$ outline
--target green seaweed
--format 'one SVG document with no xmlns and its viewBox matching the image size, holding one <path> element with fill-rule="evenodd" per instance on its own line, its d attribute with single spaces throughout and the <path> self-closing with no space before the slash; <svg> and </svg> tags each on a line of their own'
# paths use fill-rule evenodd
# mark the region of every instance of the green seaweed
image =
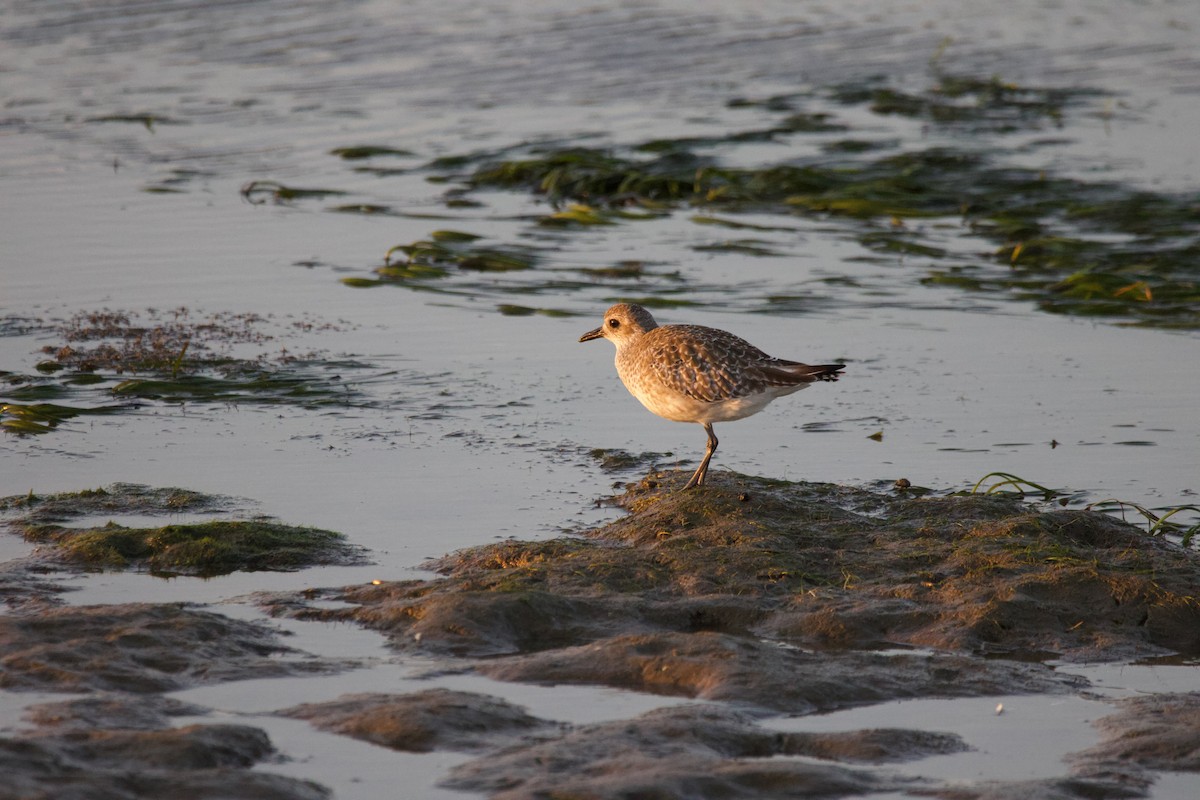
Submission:
<svg viewBox="0 0 1200 800">
<path fill-rule="evenodd" d="M 396 215 L 396 211 L 390 206 L 375 204 L 343 204 L 341 205 L 333 206 L 326 210 L 336 213 L 359 214 L 371 216 L 390 215 Z"/>
<path fill-rule="evenodd" d="M 1065 494 L 1060 490 L 1052 489 L 1007 472 L 991 472 L 979 479 L 967 494 L 995 494 L 999 493 L 1014 494 L 1023 498 L 1035 494 L 1041 495 L 1044 500 L 1050 500 Z M 992 478 L 997 479 L 985 489 L 983 484 Z"/>
<path fill-rule="evenodd" d="M 199 170 L 183 168 L 175 168 L 170 170 L 169 175 L 156 183 L 145 186 L 142 191 L 150 193 L 167 194 L 186 192 L 186 187 L 199 177 L 211 177 L 213 173 Z"/>
<path fill-rule="evenodd" d="M 0 498 L 0 512 L 21 512 L 22 516 L 14 523 L 25 525 L 46 525 L 90 515 L 133 514 L 149 515 L 160 514 L 167 515 L 188 512 L 210 511 L 227 507 L 233 502 L 231 498 L 174 487 L 152 487 L 140 484 L 116 483 L 100 488 L 40 495 L 31 490 L 26 494 Z"/>
<path fill-rule="evenodd" d="M 533 252 L 524 248 L 498 248 L 476 247 L 471 244 L 472 240 L 460 237 L 444 238 L 440 240 L 421 240 L 407 244 L 394 246 L 385 253 L 384 268 L 401 267 L 416 271 L 416 275 L 423 277 L 442 277 L 448 267 L 479 271 L 504 271 L 529 269 L 534 265 L 536 258 Z M 406 258 L 403 264 L 393 263 L 392 256 L 401 252 Z M 398 277 L 380 271 L 376 271 L 385 277 Z"/>
<path fill-rule="evenodd" d="M 106 415 L 128 410 L 126 405 L 110 405 L 98 407 L 79 407 L 50 403 L 35 403 L 31 404 L 5 403 L 0 406 L 0 429 L 7 433 L 19 435 L 35 435 L 49 433 L 58 428 L 61 423 L 82 415 Z"/>
<path fill-rule="evenodd" d="M 603 209 L 580 203 L 573 203 L 566 208 L 538 220 L 538 225 L 553 227 L 564 227 L 606 225 L 612 225 L 623 220 L 642 220 L 660 217 L 663 213 L 654 211 L 637 213 L 622 209 Z"/>
<path fill-rule="evenodd" d="M 356 404 L 360 396 L 352 383 L 340 376 L 341 364 L 331 373 L 320 361 L 306 364 L 292 364 L 285 368 L 260 368 L 244 365 L 232 366 L 216 374 L 198 374 L 169 377 L 131 378 L 118 383 L 109 390 L 116 397 L 151 399 L 169 403 L 199 402 L 214 403 L 283 404 L 312 408 L 329 405 L 343 406 Z"/>
<path fill-rule="evenodd" d="M 514 304 L 498 304 L 497 309 L 503 316 L 529 316 L 538 315 L 557 318 L 562 318 L 575 316 L 572 312 L 557 309 L 541 308 L 537 308 Z"/>
<path fill-rule="evenodd" d="M 872 225 L 882 217 L 893 224 L 890 231 L 867 227 L 858 234 L 863 245 L 879 252 L 943 259 L 951 252 L 928 240 L 928 231 L 903 225 L 904 220 L 946 219 L 998 244 L 994 258 L 1005 270 L 972 276 L 966 289 L 1003 292 L 1056 313 L 1126 317 L 1141 325 L 1200 327 L 1200 230 L 1192 197 L 1149 193 L 1115 184 L 1052 176 L 1035 170 L 997 165 L 994 157 L 936 147 L 842 164 L 777 165 L 756 169 L 734 169 L 673 152 L 670 161 L 628 159 L 612 151 L 571 150 L 477 169 L 470 178 L 472 185 L 532 189 L 557 202 L 586 202 L 589 209 L 627 203 L 726 208 L 727 212 L 761 210 L 842 217 Z M 931 266 L 927 282 L 953 286 L 965 283 L 938 266 Z M 696 219 L 704 225 L 729 218 L 700 215 Z M 611 223 L 615 218 L 590 213 L 589 221 Z"/>
<path fill-rule="evenodd" d="M 1149 509 L 1136 503 L 1110 498 L 1086 504 L 1085 510 L 1104 512 L 1125 520 L 1125 511 L 1134 511 L 1143 518 L 1147 526 L 1147 533 L 1152 536 L 1170 534 L 1178 537 L 1182 546 L 1189 547 L 1200 530 L 1200 506 L 1193 504 L 1184 504 L 1158 509 Z M 979 494 L 1012 496 L 1021 498 L 1038 497 L 1044 502 L 1055 502 L 1060 505 L 1067 505 L 1080 499 L 1081 493 L 1051 488 L 1010 473 L 997 471 L 989 473 L 978 480 L 969 491 L 951 493 L 956 496 Z M 1189 515 L 1193 520 L 1190 524 L 1181 520 Z M 1172 519 L 1178 515 L 1180 520 Z"/>
<path fill-rule="evenodd" d="M 283 204 L 302 199 L 318 199 L 335 196 L 345 196 L 346 192 L 339 190 L 316 188 L 305 188 L 288 186 L 275 181 L 265 180 L 253 180 L 242 186 L 240 190 L 241 195 L 249 202 L 255 204 L 262 204 L 269 201 L 279 204 Z"/>
<path fill-rule="evenodd" d="M 581 273 L 599 278 L 610 278 L 634 280 L 642 279 L 647 275 L 646 264 L 640 261 L 623 261 L 611 266 L 601 267 L 589 267 L 580 269 Z"/>
<path fill-rule="evenodd" d="M 53 549 L 51 553 L 66 563 L 86 569 L 137 568 L 163 575 L 183 574 L 210 577 L 235 571 L 290 570 L 317 564 L 365 564 L 364 550 L 348 543 L 343 535 L 331 531 L 287 525 L 265 519 L 215 520 L 137 528 L 116 524 L 65 526 L 68 521 L 121 514 L 145 516 L 171 516 L 228 510 L 235 503 L 234 499 L 175 487 L 152 487 L 136 484 L 118 483 L 102 488 L 38 496 L 32 489 L 26 494 L 0 498 L 0 511 L 7 515 L 6 527 L 27 539 Z"/>
<path fill-rule="evenodd" d="M 834 101 L 849 105 L 866 105 L 877 115 L 896 115 L 923 119 L 935 124 L 966 127 L 976 130 L 1007 131 L 1035 127 L 1043 122 L 1060 126 L 1065 112 L 1071 107 L 1104 94 L 1096 90 L 1077 87 L 1043 87 L 1021 86 L 994 76 L 985 78 L 967 75 L 953 75 L 939 72 L 933 85 L 923 92 L 911 92 L 893 87 L 885 76 L 833 87 L 828 94 Z"/>
<path fill-rule="evenodd" d="M 417 155 L 411 151 L 383 146 L 361 145 L 336 148 L 330 151 L 331 155 L 337 156 L 345 160 L 360 160 L 384 156 L 389 157 L 401 156 L 408 157 Z"/>
<path fill-rule="evenodd" d="M 374 288 L 387 285 L 386 281 L 376 279 L 354 276 L 340 278 L 340 282 L 344 285 L 354 288 Z"/>
<path fill-rule="evenodd" d="M 691 221 L 696 224 L 717 226 L 737 230 L 751 230 L 765 232 L 794 232 L 794 228 L 782 226 L 772 226 L 756 224 L 734 219 L 708 215 L 698 214 L 691 217 Z"/>
<path fill-rule="evenodd" d="M 504 161 L 478 167 L 467 182 L 470 187 L 530 188 L 556 201 L 569 199 L 586 204 L 591 201 L 610 205 L 622 197 L 638 201 L 664 200 L 679 201 L 694 195 L 696 159 L 688 153 L 685 158 L 673 153 L 651 159 L 639 160 L 624 158 L 610 151 L 575 147 L 549 153 L 537 158 Z"/>
<path fill-rule="evenodd" d="M 184 122 L 161 115 L 150 113 L 136 113 L 132 114 L 112 114 L 86 118 L 87 123 L 117 123 L 140 124 L 153 134 L 156 126 L 163 125 L 182 125 Z"/>
<path fill-rule="evenodd" d="M 639 454 L 616 448 L 612 449 L 594 448 L 587 453 L 593 460 L 597 461 L 601 469 L 607 472 L 624 472 L 636 469 L 653 469 L 654 465 L 662 461 L 673 458 L 674 454 L 670 452 L 658 452 L 646 451 Z"/>
<path fill-rule="evenodd" d="M 219 520 L 190 524 L 174 524 L 151 528 L 131 528 L 112 523 L 93 528 L 75 529 L 46 525 L 27 525 L 21 530 L 27 540 L 54 546 L 57 554 L 67 563 L 87 569 L 142 568 L 161 576 L 184 575 L 211 577 L 238 571 L 289 571 L 317 564 L 340 564 L 363 563 L 361 550 L 348 544 L 342 534 L 331 531 L 259 520 Z"/>
<path fill-rule="evenodd" d="M 472 242 L 484 237 L 467 232 L 452 230 L 436 230 L 430 233 L 430 238 L 436 242 Z"/>
<path fill-rule="evenodd" d="M 434 231 L 429 239 L 393 246 L 384 254 L 384 262 L 373 270 L 376 278 L 348 277 L 342 279 L 343 284 L 357 288 L 370 288 L 385 285 L 401 285 L 409 288 L 431 290 L 443 279 L 460 272 L 497 273 L 529 270 L 537 263 L 537 251 L 523 247 L 492 247 L 475 245 L 480 236 L 457 231 Z"/>
<path fill-rule="evenodd" d="M 1181 546 L 1190 547 L 1200 533 L 1200 506 L 1193 504 L 1186 504 L 1153 510 L 1136 503 L 1111 498 L 1088 504 L 1085 509 L 1100 511 L 1125 519 L 1125 511 L 1133 511 L 1142 517 L 1147 526 L 1147 533 L 1153 536 L 1172 535 L 1178 537 Z M 1172 519 L 1175 515 L 1190 515 L 1194 521 L 1190 524 Z"/>
<path fill-rule="evenodd" d="M 716 135 L 657 138 L 624 146 L 594 147 L 537 143 L 438 158 L 423 167 L 436 180 L 454 185 L 445 195 L 446 204 L 468 202 L 471 193 L 493 190 L 528 192 L 552 205 L 553 211 L 536 219 L 537 229 L 586 230 L 691 209 L 696 224 L 784 232 L 788 226 L 761 226 L 737 218 L 747 212 L 833 220 L 882 261 L 918 257 L 922 283 L 1028 301 L 1048 312 L 1115 319 L 1125 324 L 1194 329 L 1200 327 L 1200 222 L 1194 195 L 1139 190 L 1117 182 L 1074 177 L 1013 165 L 1005 149 L 993 145 L 997 137 L 1062 125 L 1068 114 L 1105 96 L 1089 87 L 1020 86 L 997 76 L 953 75 L 935 67 L 927 86 L 900 86 L 883 76 L 807 93 L 729 100 L 729 108 L 755 108 L 780 115 L 772 124 Z M 463 270 L 516 271 L 538 266 L 524 249 L 501 248 L 497 259 L 475 244 L 462 249 L 435 238 L 396 248 L 373 278 L 345 278 L 354 287 L 398 283 L 417 290 L 518 293 L 579 288 L 549 279 L 538 289 L 527 279 L 469 283 L 458 274 Z M 815 103 L 831 103 L 920 120 L 927 125 L 987 135 L 982 145 L 929 146 L 921 142 L 828 136 L 849 130 L 824 110 L 810 110 Z M 804 155 L 779 163 L 734 167 L 723 160 L 743 142 L 811 137 Z M 700 245 L 701 249 L 757 255 L 774 255 L 778 242 L 736 239 Z M 984 251 L 964 256 L 961 247 L 946 246 L 950 236 L 984 241 Z M 596 281 L 625 277 L 593 268 L 577 270 Z M 397 267 L 390 257 L 397 250 L 409 257 Z M 422 274 L 417 267 L 433 267 L 443 272 Z M 454 288 L 437 282 L 456 277 Z"/>
<path fill-rule="evenodd" d="M 773 243 L 754 239 L 738 239 L 702 244 L 692 245 L 691 249 L 698 252 L 732 253 L 760 257 L 777 257 L 784 254 L 773 247 Z"/>
</svg>

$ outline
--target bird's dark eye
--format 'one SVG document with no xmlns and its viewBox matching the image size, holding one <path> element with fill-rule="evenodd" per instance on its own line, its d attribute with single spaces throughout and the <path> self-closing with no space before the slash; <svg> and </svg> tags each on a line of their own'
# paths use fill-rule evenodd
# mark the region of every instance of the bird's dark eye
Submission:
<svg viewBox="0 0 1200 800">
<path fill-rule="evenodd" d="M 619 328 L 621 323 L 617 318 L 611 318 L 608 322 L 609 328 L 615 329 Z"/>
</svg>

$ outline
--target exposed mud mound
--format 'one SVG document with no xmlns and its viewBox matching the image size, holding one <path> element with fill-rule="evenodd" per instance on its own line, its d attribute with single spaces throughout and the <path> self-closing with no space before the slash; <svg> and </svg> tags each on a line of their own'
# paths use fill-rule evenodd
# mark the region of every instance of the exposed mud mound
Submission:
<svg viewBox="0 0 1200 800">
<path fill-rule="evenodd" d="M 891 774 L 880 764 L 965 748 L 954 735 L 908 731 L 861 731 L 833 734 L 781 734 L 755 725 L 757 715 L 813 713 L 901 698 L 1076 692 L 1087 682 L 1044 665 L 1045 658 L 1113 660 L 1172 652 L 1200 655 L 1200 557 L 1103 515 L 1073 511 L 1043 512 L 1009 499 L 983 496 L 919 499 L 823 485 L 787 484 L 718 472 L 702 491 L 678 493 L 685 475 L 650 476 L 618 498 L 630 515 L 582 536 L 535 542 L 510 541 L 454 553 L 431 563 L 441 578 L 262 597 L 273 612 L 311 619 L 354 622 L 383 632 L 397 650 L 446 658 L 498 680 L 545 684 L 586 683 L 722 703 L 665 708 L 632 720 L 574 728 L 554 737 L 528 718 L 513 727 L 510 707 L 472 701 L 448 715 L 445 727 L 418 721 L 410 731 L 401 720 L 439 705 L 437 696 L 357 696 L 290 712 L 327 728 L 399 748 L 470 748 L 480 741 L 462 733 L 492 713 L 505 737 L 486 743 L 481 756 L 454 769 L 445 786 L 510 800 L 533 797 L 833 797 L 906 792 L 938 797 L 1090 800 L 1144 796 L 1148 780 L 1135 763 L 1128 775 L 1113 767 L 1139 754 L 1085 756 L 1073 774 L 1048 780 L 943 784 Z M 1154 768 L 1180 769 L 1188 760 L 1153 761 Z"/>
<path fill-rule="evenodd" d="M 1084 687 L 1085 683 L 1051 672 L 1040 665 L 999 662 L 957 655 L 855 653 L 815 654 L 756 640 L 709 632 L 617 636 L 582 646 L 481 662 L 476 669 L 494 679 L 535 683 L 595 683 L 647 692 L 748 704 L 762 709 L 799 714 L 904 698 L 935 696 L 966 696 L 1009 693 L 1060 692 Z"/>
<path fill-rule="evenodd" d="M 914 760 L 930 756 L 961 752 L 970 749 L 956 734 L 889 728 L 827 733 L 804 733 L 796 732 L 787 734 L 788 750 L 790 754 L 841 762 L 874 764 Z"/>
<path fill-rule="evenodd" d="M 0 688 L 81 691 L 92 689 L 141 693 L 169 691 L 195 684 L 255 677 L 282 676 L 321 668 L 316 662 L 278 659 L 279 654 L 295 653 L 279 642 L 278 634 L 270 628 L 175 604 L 128 604 L 124 605 L 57 608 L 33 616 L 0 616 Z"/>
<path fill-rule="evenodd" d="M 45 566 L 39 558 L 21 558 L 0 564 L 0 601 L 10 613 L 39 613 L 55 606 L 60 602 L 58 596 L 66 590 L 60 585 L 52 583 L 44 578 Z"/>
<path fill-rule="evenodd" d="M 234 725 L 199 725 L 176 729 L 154 730 L 96 730 L 32 735 L 18 739 L 0 738 L 0 798 L 68 798 L 72 800 L 117 800 L 155 798 L 170 800 L 183 797 L 231 800 L 324 800 L 330 793 L 315 784 L 278 775 L 250 771 L 250 767 L 274 752 L 266 735 L 258 729 Z"/>
<path fill-rule="evenodd" d="M 636 798 L 760 798 L 839 797 L 920 788 L 923 782 L 875 770 L 867 771 L 835 764 L 774 757 L 811 754 L 815 740 L 768 732 L 754 725 L 751 718 L 734 710 L 704 705 L 660 709 L 634 719 L 583 727 L 561 738 L 525 747 L 512 747 L 458 766 L 445 784 L 451 788 L 485 793 L 496 800 L 539 797 Z M 955 737 L 928 740 L 926 748 L 915 744 L 906 731 L 892 736 L 880 732 L 877 741 L 891 740 L 893 744 L 879 747 L 926 755 L 962 747 Z"/>
<path fill-rule="evenodd" d="M 428 752 L 436 750 L 477 751 L 509 743 L 516 738 L 538 734 L 545 736 L 560 732 L 561 727 L 530 716 L 521 709 L 502 700 L 484 695 L 433 688 L 424 692 L 398 695 L 380 694 L 347 695 L 330 702 L 303 705 L 282 711 L 283 715 L 307 720 L 320 729 L 351 736 L 398 750 L 413 752 Z"/>
<path fill-rule="evenodd" d="M 1200 693 L 1142 695 L 1118 701 L 1119 713 L 1102 718 L 1095 723 L 1105 737 L 1099 745 L 1074 756 L 1083 771 L 1103 773 L 1129 769 L 1131 764 L 1145 769 L 1200 773 Z M 1200 789 L 1200 775 L 1196 785 Z"/>
<path fill-rule="evenodd" d="M 884 729 L 830 733 L 779 733 L 759 727 L 753 714 L 717 705 L 688 705 L 655 710 L 632 720 L 577 727 L 538 719 L 507 703 L 478 694 L 437 690 L 403 695 L 357 694 L 326 703 L 304 705 L 281 713 L 310 720 L 316 726 L 400 750 L 423 752 L 434 749 L 481 752 L 480 757 L 456 768 L 444 785 L 497 798 L 565 797 L 614 798 L 633 797 L 755 797 L 846 796 L 925 785 L 922 781 L 844 767 L 834 762 L 879 764 L 963 751 L 967 746 L 956 735 L 897 729 Z M 780 756 L 800 756 L 828 761 L 773 760 Z"/>
<path fill-rule="evenodd" d="M 1069 777 L 1040 780 L 1002 782 L 958 783 L 952 786 L 924 792 L 925 796 L 942 800 L 1127 800 L 1147 797 L 1142 788 L 1130 786 L 1128 781 L 1078 778 Z"/>
<path fill-rule="evenodd" d="M 717 490 L 700 495 L 666 494 L 652 479 L 641 482 L 619 500 L 636 513 L 596 532 L 596 536 L 624 540 L 652 553 L 656 563 L 669 563 L 677 590 L 751 593 L 767 601 L 759 632 L 810 646 L 874 647 L 897 643 L 988 653 L 1046 653 L 1087 660 L 1125 658 L 1173 651 L 1200 655 L 1200 606 L 1192 591 L 1200 579 L 1200 555 L 1146 536 L 1141 530 L 1100 514 L 1077 511 L 1038 512 L 1013 500 L 983 496 L 913 500 L 829 486 L 775 483 L 727 474 Z M 739 580 L 750 568 L 757 581 Z"/>
<path fill-rule="evenodd" d="M 171 717 L 204 714 L 203 709 L 154 694 L 103 693 L 60 702 L 35 705 L 26 710 L 25 719 L 36 727 L 21 738 L 0 738 L 0 767 L 6 779 L 0 787 L 0 797 L 116 798 L 279 798 L 325 798 L 329 794 L 313 783 L 248 770 L 276 754 L 265 732 L 243 725 L 193 725 L 171 728 Z"/>
<path fill-rule="evenodd" d="M 149 730 L 171 727 L 171 717 L 190 715 L 199 716 L 207 713 L 206 709 L 156 694 L 131 695 L 127 694 L 98 693 L 62 702 L 41 704 L 30 707 L 26 713 L 26 719 L 44 731 L 88 731 L 107 728 L 126 730 Z"/>
<path fill-rule="evenodd" d="M 462 551 L 432 563 L 444 579 L 347 588 L 330 594 L 355 606 L 332 610 L 307 608 L 304 598 L 272 598 L 275 609 L 315 618 L 352 620 L 387 633 L 396 647 L 463 657 L 483 657 L 575 647 L 613 636 L 709 631 L 768 638 L 819 650 L 907 645 L 970 653 L 1059 656 L 1070 659 L 1109 660 L 1176 652 L 1200 655 L 1200 607 L 1193 588 L 1200 584 L 1200 557 L 1103 515 L 1078 511 L 1038 512 L 1015 501 L 991 497 L 911 499 L 823 485 L 791 484 L 720 473 L 702 492 L 678 492 L 679 475 L 645 479 L 618 500 L 634 513 L 581 538 L 504 543 Z"/>
</svg>

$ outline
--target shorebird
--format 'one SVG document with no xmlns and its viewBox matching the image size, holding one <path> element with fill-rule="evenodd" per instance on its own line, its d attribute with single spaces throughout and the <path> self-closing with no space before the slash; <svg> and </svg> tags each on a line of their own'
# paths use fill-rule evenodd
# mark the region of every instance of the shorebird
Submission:
<svg viewBox="0 0 1200 800">
<path fill-rule="evenodd" d="M 601 326 L 580 336 L 580 342 L 606 337 L 616 345 L 615 367 L 623 384 L 648 410 L 669 420 L 702 424 L 708 436 L 705 456 L 684 489 L 704 485 L 709 463 L 718 445 L 712 423 L 741 419 L 759 412 L 775 399 L 800 390 L 817 381 L 836 381 L 845 364 L 810 365 L 771 357 L 738 336 L 720 329 L 695 325 L 659 325 L 643 306 L 621 303 L 608 308 Z"/>
</svg>

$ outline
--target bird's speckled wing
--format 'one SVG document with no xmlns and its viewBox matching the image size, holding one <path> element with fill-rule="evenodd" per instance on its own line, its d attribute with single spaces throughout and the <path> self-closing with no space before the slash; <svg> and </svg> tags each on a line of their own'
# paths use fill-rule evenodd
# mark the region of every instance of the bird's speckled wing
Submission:
<svg viewBox="0 0 1200 800">
<path fill-rule="evenodd" d="M 668 325 L 656 328 L 643 335 L 636 349 L 627 355 L 632 373 L 654 376 L 662 385 L 679 394 L 704 402 L 716 402 L 757 393 L 772 385 L 786 385 L 785 381 L 768 377 L 759 367 L 786 363 L 773 358 L 741 338 L 722 330 L 694 325 Z"/>
</svg>

